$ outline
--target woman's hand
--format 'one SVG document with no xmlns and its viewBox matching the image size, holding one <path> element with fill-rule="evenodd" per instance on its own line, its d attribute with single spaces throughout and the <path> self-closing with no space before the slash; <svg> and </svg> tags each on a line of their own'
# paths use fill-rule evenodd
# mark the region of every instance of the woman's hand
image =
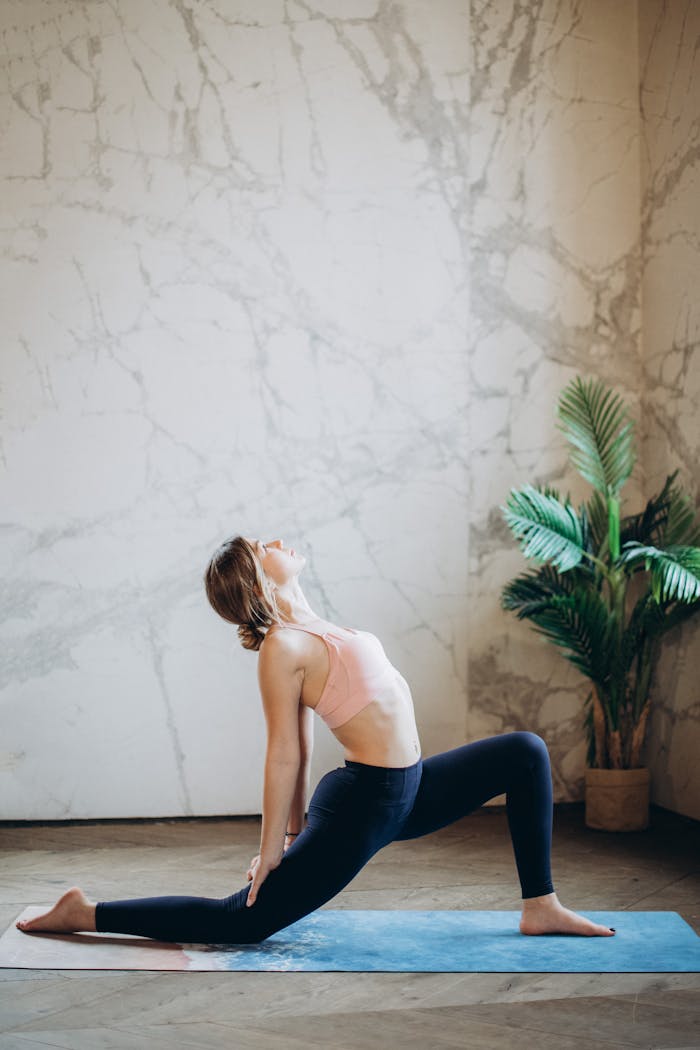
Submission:
<svg viewBox="0 0 700 1050">
<path fill-rule="evenodd" d="M 257 855 L 253 860 L 248 871 L 248 879 L 252 882 L 246 902 L 246 906 L 251 906 L 257 898 L 257 894 L 260 886 L 270 872 L 278 867 L 283 856 L 283 851 L 278 854 L 279 855 L 267 857 L 262 854 Z"/>
<path fill-rule="evenodd" d="M 260 854 L 257 854 L 252 860 L 249 868 L 246 873 L 248 882 L 254 878 L 256 868 L 260 861 Z M 294 840 L 288 842 L 285 837 L 284 848 L 285 853 Z"/>
<path fill-rule="evenodd" d="M 249 868 L 246 874 L 247 876 L 247 880 L 250 881 L 254 878 L 255 870 L 260 860 L 260 854 L 257 854 L 252 860 Z"/>
</svg>

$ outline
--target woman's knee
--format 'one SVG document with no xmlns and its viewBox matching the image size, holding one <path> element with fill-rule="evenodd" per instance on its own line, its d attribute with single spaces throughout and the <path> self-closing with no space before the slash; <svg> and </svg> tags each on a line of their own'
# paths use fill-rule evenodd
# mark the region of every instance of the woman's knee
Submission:
<svg viewBox="0 0 700 1050">
<path fill-rule="evenodd" d="M 518 747 L 521 752 L 528 760 L 543 761 L 549 762 L 549 754 L 546 742 L 540 735 L 530 731 L 517 731 L 512 734 L 513 738 L 517 738 Z"/>
</svg>

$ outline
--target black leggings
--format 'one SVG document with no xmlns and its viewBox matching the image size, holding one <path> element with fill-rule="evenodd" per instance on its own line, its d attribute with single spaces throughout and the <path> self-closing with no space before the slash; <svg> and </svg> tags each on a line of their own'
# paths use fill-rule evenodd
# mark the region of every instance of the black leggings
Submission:
<svg viewBox="0 0 700 1050">
<path fill-rule="evenodd" d="M 341 892 L 375 853 L 390 842 L 421 837 L 456 821 L 505 791 L 508 822 L 523 899 L 553 892 L 550 868 L 552 821 L 552 783 L 549 757 L 545 741 L 533 732 L 517 731 L 481 739 L 403 767 L 381 767 L 350 761 L 322 776 L 309 802 L 307 825 L 285 853 L 278 867 L 268 873 L 251 908 L 245 905 L 251 883 L 228 897 L 163 896 L 96 903 L 96 931 L 135 934 L 165 941 L 207 943 L 257 943 L 310 913 Z"/>
</svg>

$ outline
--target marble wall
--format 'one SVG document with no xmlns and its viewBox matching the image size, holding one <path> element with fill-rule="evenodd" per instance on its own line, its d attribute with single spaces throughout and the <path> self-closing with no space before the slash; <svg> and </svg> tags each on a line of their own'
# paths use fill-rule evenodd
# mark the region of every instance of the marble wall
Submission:
<svg viewBox="0 0 700 1050">
<path fill-rule="evenodd" d="M 2 97 L 3 335 L 6 368 L 4 466 L 5 677 L 3 698 L 2 815 L 13 819 L 260 812 L 265 726 L 256 683 L 256 659 L 207 605 L 201 575 L 217 543 L 233 533 L 281 537 L 306 553 L 309 600 L 322 616 L 379 632 L 389 656 L 412 683 L 425 754 L 463 740 L 466 684 L 467 503 L 467 216 L 468 10 L 452 0 L 381 4 L 373 0 L 324 0 L 313 5 L 275 0 L 68 2 L 25 0 L 0 5 L 5 62 Z M 342 749 L 318 719 L 313 777 L 342 761 Z"/>
<path fill-rule="evenodd" d="M 549 483 L 578 502 L 590 495 L 590 488 L 568 464 L 567 446 L 556 428 L 556 406 L 561 390 L 577 374 L 602 376 L 625 396 L 637 415 L 642 373 L 639 238 L 638 78 L 634 3 L 581 2 L 536 5 L 471 4 L 472 82 L 470 143 L 471 230 L 471 333 L 469 357 L 472 444 L 470 448 L 470 580 L 468 734 L 471 739 L 512 729 L 535 729 L 549 744 L 556 800 L 582 799 L 585 756 L 583 705 L 588 692 L 586 680 L 529 626 L 499 608 L 502 585 L 533 564 L 523 559 L 499 511 L 511 487 Z M 634 502 L 643 481 L 637 469 L 624 492 Z"/>
<path fill-rule="evenodd" d="M 470 270 L 472 337 L 470 348 L 470 596 L 468 738 L 515 728 L 536 728 L 551 746 L 555 799 L 582 799 L 586 747 L 581 724 L 586 681 L 528 626 L 499 611 L 498 591 L 527 564 L 515 549 L 498 510 L 506 489 L 530 481 L 553 484 L 579 501 L 591 492 L 571 468 L 553 416 L 560 391 L 575 373 L 601 376 L 628 399 L 637 421 L 637 466 L 623 493 L 623 514 L 637 511 L 677 466 L 692 498 L 698 500 L 700 370 L 698 297 L 692 298 L 698 269 L 699 7 L 690 0 L 608 3 L 603 0 L 514 8 L 510 3 L 471 4 L 472 75 L 470 145 L 472 246 Z M 700 656 L 699 624 L 669 634 L 654 686 L 655 711 L 648 732 L 644 760 L 652 769 L 652 802 L 700 819 L 700 775 L 695 757 L 700 746 L 700 708 L 691 677 Z"/>
<path fill-rule="evenodd" d="M 668 3 L 657 0 L 643 0 L 640 5 L 639 40 L 641 132 L 643 353 L 644 365 L 643 404 L 645 420 L 644 461 L 648 494 L 660 491 L 668 474 L 679 468 L 678 481 L 697 502 L 700 477 L 700 299 L 698 292 L 700 263 L 700 5 L 691 1 Z M 667 635 L 653 688 L 653 702 L 647 758 L 652 773 L 655 801 L 670 809 L 700 819 L 700 697 L 697 671 L 700 663 L 700 616 Z"/>
<path fill-rule="evenodd" d="M 260 812 L 265 727 L 257 692 L 256 659 L 206 604 L 201 577 L 211 551 L 228 534 L 281 536 L 307 554 L 307 594 L 320 615 L 375 631 L 412 687 L 425 755 L 493 733 L 525 728 L 542 733 L 551 748 L 556 799 L 581 798 L 584 750 L 580 711 L 586 685 L 543 641 L 499 609 L 500 587 L 524 566 L 498 511 L 510 487 L 537 479 L 579 490 L 553 424 L 558 391 L 577 372 L 603 375 L 640 407 L 675 421 L 659 446 L 650 425 L 641 434 L 651 476 L 682 459 L 687 472 L 697 460 L 697 316 L 691 317 L 687 280 L 685 342 L 677 338 L 678 310 L 664 293 L 664 258 L 641 247 L 649 231 L 689 277 L 690 244 L 680 244 L 692 210 L 692 110 L 672 142 L 655 131 L 651 98 L 666 98 L 669 50 L 690 23 L 689 5 L 575 0 L 524 7 L 500 0 L 341 0 L 245 2 L 6 0 L 0 7 L 4 60 L 1 102 L 3 404 L 4 600 L 0 816 L 16 820 Z M 683 754 L 677 748 L 654 766 L 655 799 L 691 813 Z M 312 779 L 343 760 L 338 743 L 318 718 Z M 675 723 L 676 691 L 698 736 L 688 676 L 663 694 L 664 725 Z M 647 482 L 643 457 L 626 494 L 636 505 Z M 648 305 L 655 295 L 662 308 L 647 334 Z M 641 58 L 657 38 L 664 46 L 643 70 Z M 640 164 L 640 142 L 649 141 L 647 168 Z M 696 634 L 682 637 L 688 659 Z M 683 59 L 692 75 L 692 42 Z"/>
</svg>

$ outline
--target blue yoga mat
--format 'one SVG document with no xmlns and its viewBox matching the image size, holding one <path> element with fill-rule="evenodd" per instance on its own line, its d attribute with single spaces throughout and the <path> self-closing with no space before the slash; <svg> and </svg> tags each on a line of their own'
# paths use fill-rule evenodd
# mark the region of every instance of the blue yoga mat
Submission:
<svg viewBox="0 0 700 1050">
<path fill-rule="evenodd" d="M 584 937 L 576 935 L 524 935 L 519 932 L 520 911 L 410 910 L 341 910 L 323 909 L 309 915 L 257 945 L 214 945 L 198 950 L 208 955 L 206 968 L 226 970 L 436 972 L 700 972 L 700 937 L 676 912 L 580 911 L 583 916 L 616 929 L 614 937 Z M 196 946 L 182 945 L 183 951 L 191 958 Z"/>
<path fill-rule="evenodd" d="M 255 945 L 161 942 L 138 936 L 105 933 L 23 934 L 12 925 L 0 936 L 0 966 L 39 969 L 201 970 L 260 971 L 453 972 L 700 972 L 700 938 L 676 912 L 600 911 L 580 912 L 590 919 L 617 928 L 615 937 L 586 937 L 566 935 L 525 936 L 518 931 L 520 911 L 410 910 L 346 910 L 320 909 Z M 46 909 L 30 905 L 21 914 L 30 918 Z"/>
</svg>

